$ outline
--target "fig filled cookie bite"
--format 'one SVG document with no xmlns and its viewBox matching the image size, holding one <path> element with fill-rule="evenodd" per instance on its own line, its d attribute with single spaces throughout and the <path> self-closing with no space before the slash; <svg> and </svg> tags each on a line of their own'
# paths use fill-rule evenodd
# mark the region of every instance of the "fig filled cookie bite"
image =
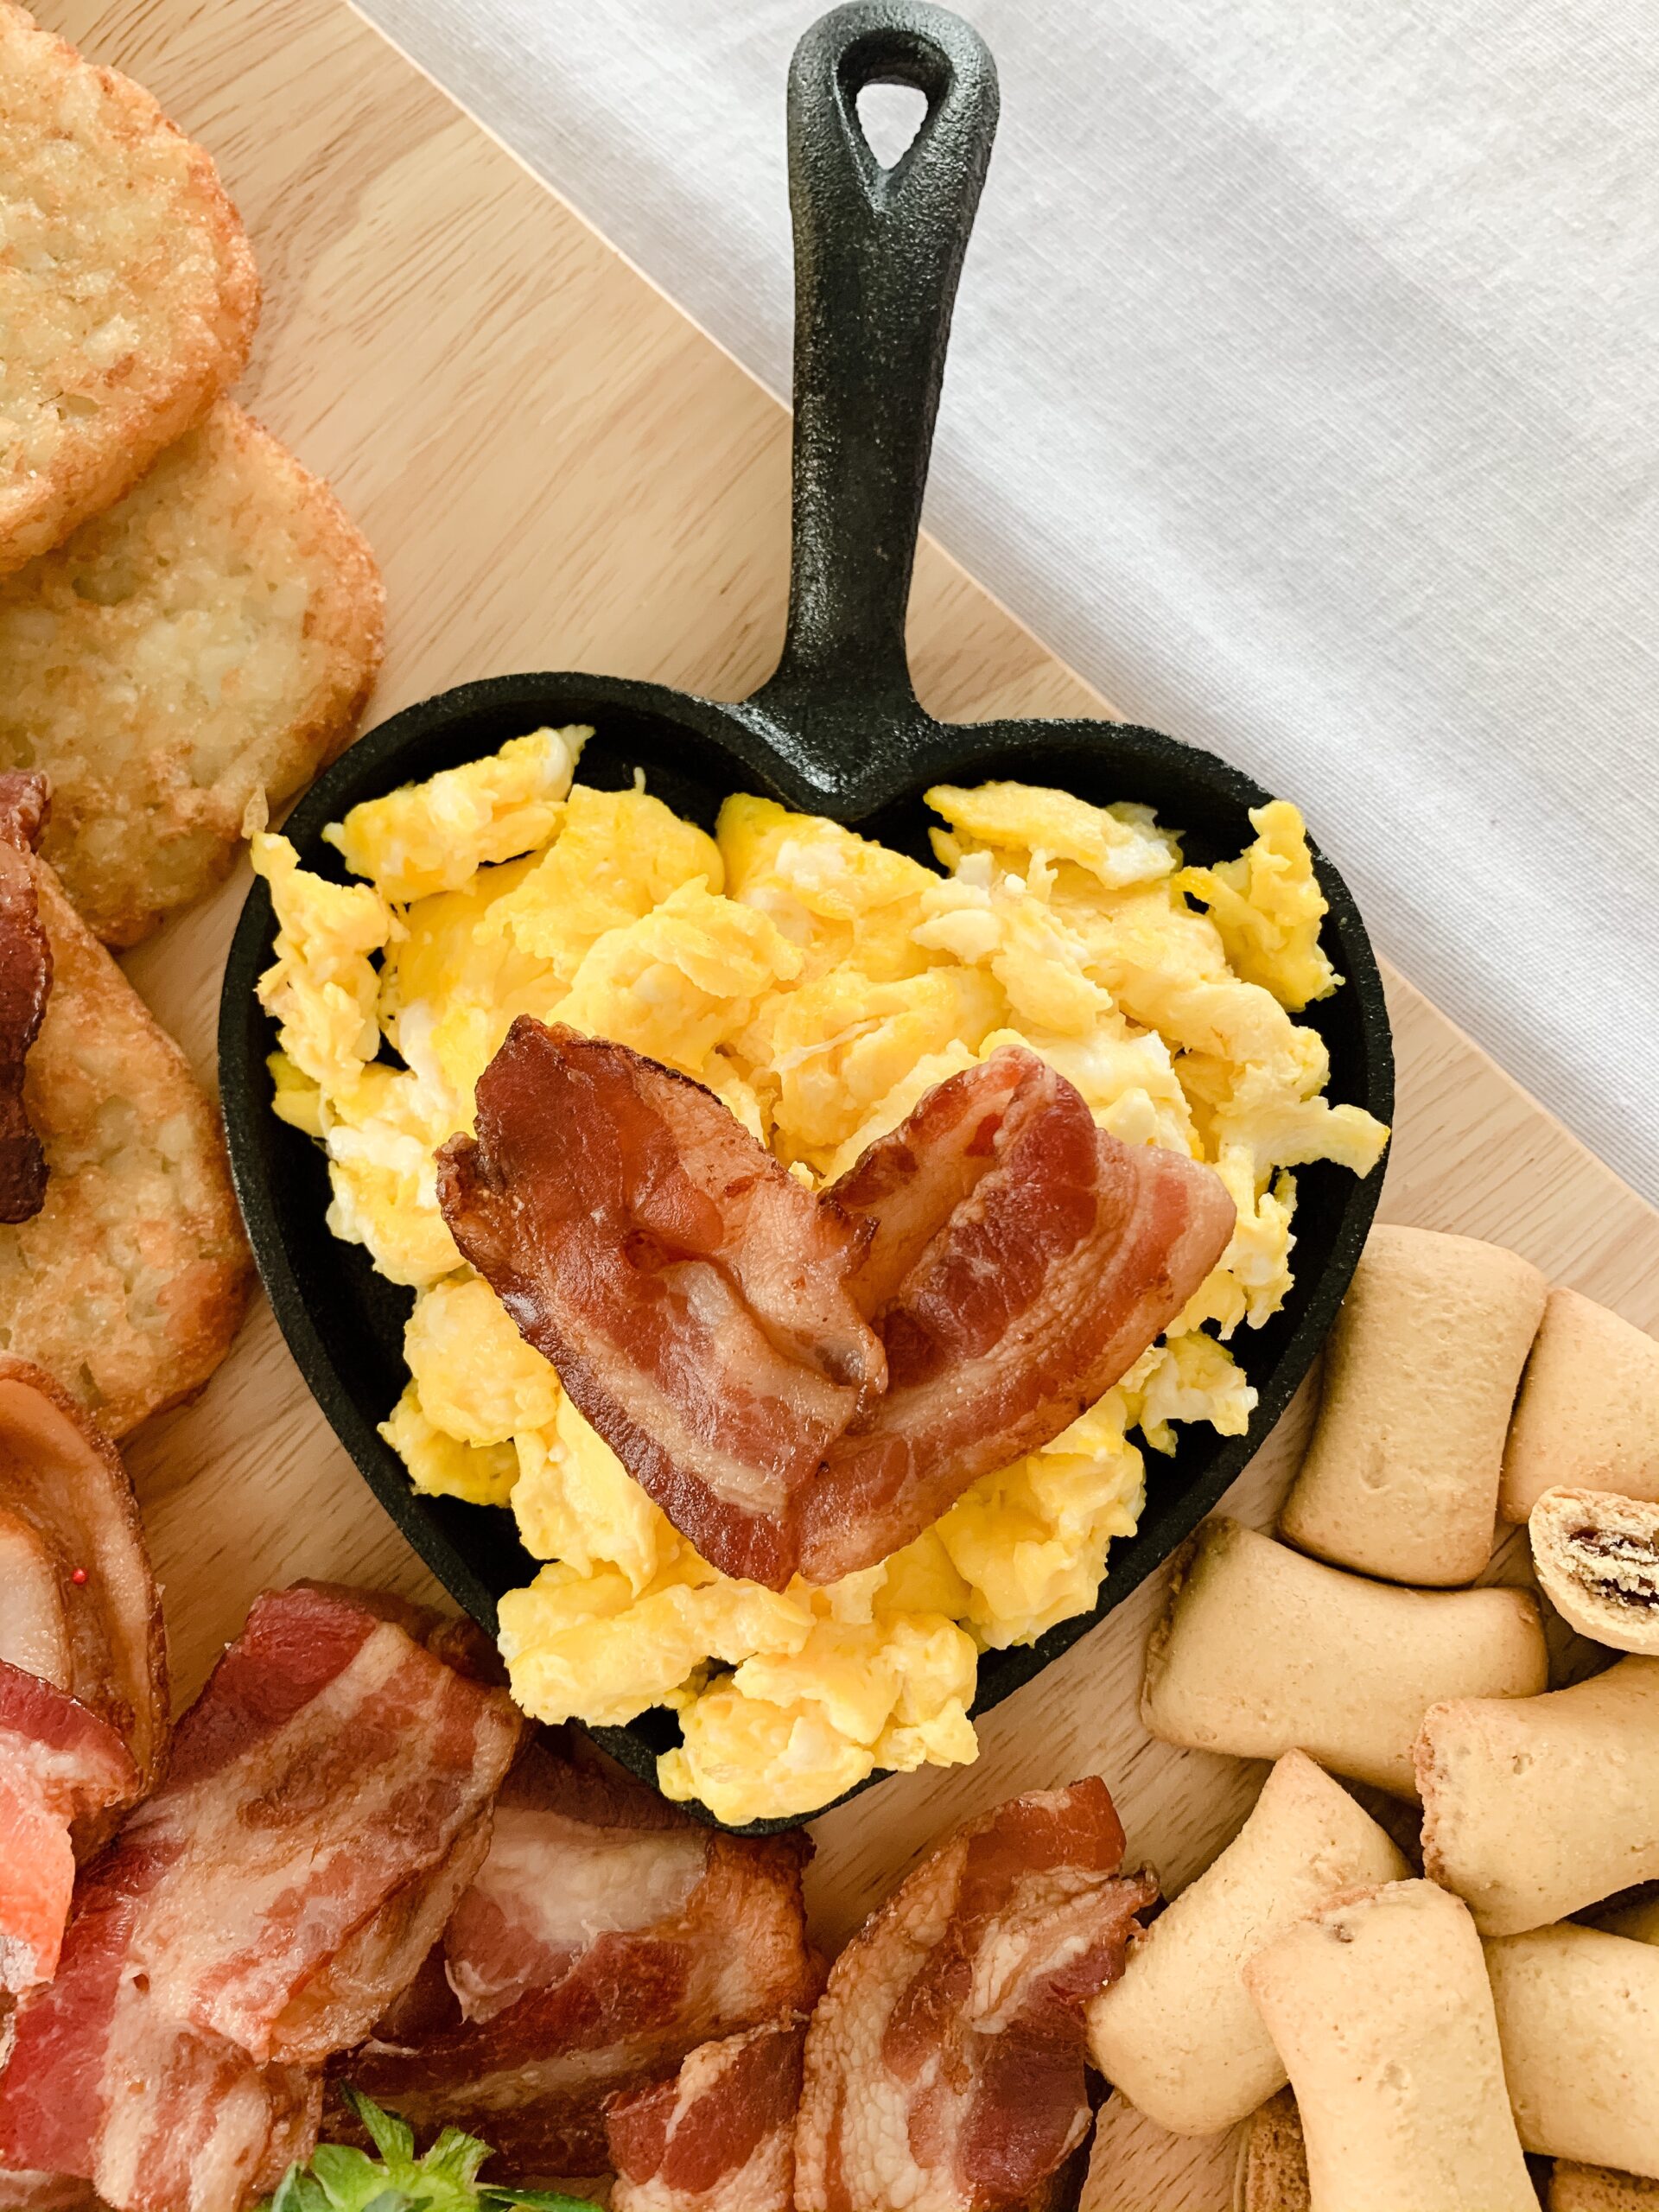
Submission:
<svg viewBox="0 0 1659 2212">
<path fill-rule="evenodd" d="M 1417 1794 L 1411 1750 L 1427 1708 L 1449 1696 L 1531 1699 L 1547 1687 L 1547 1656 L 1538 1605 L 1529 1593 L 1504 1588 L 1424 1592 L 1369 1580 L 1313 1560 L 1236 1522 L 1219 1518 L 1207 1523 L 1176 1556 L 1166 1612 L 1149 1640 L 1141 1699 L 1142 1719 L 1150 1733 L 1166 1742 L 1246 1758 L 1275 1758 L 1299 1748 L 1338 1773 L 1407 1798 Z"/>
<path fill-rule="evenodd" d="M 1572 1628 L 1598 1643 L 1633 1654 L 1659 1656 L 1659 1503 L 1591 1490 L 1559 1488 L 1546 1491 L 1531 1510 L 1529 1527 L 1534 1567 L 1543 1592 Z"/>
<path fill-rule="evenodd" d="M 1338 1783 L 1298 1751 L 1277 1762 L 1242 1831 L 1219 1858 L 1131 1944 L 1123 1975 L 1094 2000 L 1088 2017 L 1094 2064 L 1147 2117 L 1176 2134 L 1205 2136 L 1233 2126 L 1286 2083 L 1285 2068 L 1245 1988 L 1242 1970 L 1253 1954 L 1338 1891 L 1402 1878 L 1409 1869 L 1390 1838 Z"/>
<path fill-rule="evenodd" d="M 1491 1558 L 1505 1438 L 1524 1363 L 1544 1311 L 1548 1284 L 1539 1269 L 1510 1251 L 1474 1239 L 1386 1224 L 1373 1229 L 1325 1351 L 1324 1389 L 1318 1425 L 1281 1517 L 1280 1532 L 1300 1548 L 1360 1573 L 1425 1587 L 1471 1583 Z"/>
<path fill-rule="evenodd" d="M 1659 1501 L 1659 1339 L 1577 1291 L 1553 1289 L 1529 1363 L 1506 1445 L 1500 1500 L 1500 1516 L 1508 1522 L 1525 1522 L 1542 1492 L 1554 1487 L 1579 1487 L 1615 1492 L 1628 1497 Z"/>
<path fill-rule="evenodd" d="M 1423 1848 L 1427 1873 L 1468 1902 L 1484 1936 L 1508 1935 L 1545 1925 L 1659 1875 L 1659 1660 L 1630 1656 L 1591 1680 L 1541 1696 L 1514 1700 L 1469 1698 L 1437 1705 L 1427 1714 L 1415 1751 L 1424 1807 Z"/>
<path fill-rule="evenodd" d="M 1282 1936 L 1247 1965 L 1244 1979 L 1291 2078 L 1304 2134 L 1312 2203 L 1324 2212 L 1427 2212 L 1427 2208 L 1479 2208 L 1479 2212 L 1535 2212 L 1536 2202 L 1510 2107 L 1493 2001 L 1474 1924 L 1463 1904 L 1428 1881 L 1401 1881 L 1338 1898 Z"/>
<path fill-rule="evenodd" d="M 1311 2212 L 1306 2146 L 1294 2096 L 1286 2088 L 1257 2109 L 1239 2133 L 1233 2212 Z"/>
<path fill-rule="evenodd" d="M 1522 2144 L 1528 2150 L 1615 2168 L 1655 2180 L 1659 2175 L 1659 1948 L 1586 1927 L 1564 1923 L 1490 1942 L 1485 1948 L 1508 2085 Z"/>
<path fill-rule="evenodd" d="M 1548 2212 L 1654 2212 L 1659 2206 L 1659 2183 L 1579 2162 L 1558 2160 L 1553 2168 L 1547 2200 Z"/>
</svg>

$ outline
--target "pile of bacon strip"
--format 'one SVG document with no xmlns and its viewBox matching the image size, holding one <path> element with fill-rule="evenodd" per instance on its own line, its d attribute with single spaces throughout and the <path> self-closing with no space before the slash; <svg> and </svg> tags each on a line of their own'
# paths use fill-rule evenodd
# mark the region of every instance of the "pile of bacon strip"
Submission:
<svg viewBox="0 0 1659 2212">
<path fill-rule="evenodd" d="M 847 2212 L 899 2202 L 954 2212 L 1033 2206 L 1087 2132 L 1083 2018 L 1086 2000 L 1116 1975 L 1154 1882 L 1120 1873 L 1122 1833 L 1100 1781 L 1016 1799 L 949 1838 L 867 1923 L 828 1975 L 805 1931 L 802 1837 L 741 1838 L 696 1824 L 574 1737 L 527 1732 L 471 1626 L 378 1594 L 312 1584 L 265 1594 L 168 1740 L 159 1609 L 120 1459 L 40 1371 L 0 1358 L 0 2206 L 40 2212 L 240 2212 L 349 2120 L 325 2104 L 329 2077 L 350 2082 L 427 2133 L 454 2123 L 496 2146 L 489 2178 L 524 2183 L 613 2172 L 615 2212 Z"/>
</svg>

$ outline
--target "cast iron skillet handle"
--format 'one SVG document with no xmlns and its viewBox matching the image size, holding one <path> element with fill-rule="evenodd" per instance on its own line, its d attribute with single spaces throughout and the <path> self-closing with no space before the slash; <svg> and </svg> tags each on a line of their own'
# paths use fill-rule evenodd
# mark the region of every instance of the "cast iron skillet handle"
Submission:
<svg viewBox="0 0 1659 2212">
<path fill-rule="evenodd" d="M 906 722 L 919 715 L 908 672 L 904 624 L 954 297 L 995 137 L 999 102 L 995 62 L 980 36 L 957 16 L 924 0 L 855 0 L 819 19 L 797 46 L 788 82 L 789 159 L 796 272 L 791 577 L 786 639 L 779 668 L 754 700 L 820 767 L 836 734 L 822 721 L 825 709 L 882 708 Z M 861 89 L 874 82 L 909 84 L 927 95 L 926 115 L 912 143 L 892 169 L 882 168 L 866 142 L 855 107 Z M 815 723 L 827 744 L 812 744 Z"/>
</svg>

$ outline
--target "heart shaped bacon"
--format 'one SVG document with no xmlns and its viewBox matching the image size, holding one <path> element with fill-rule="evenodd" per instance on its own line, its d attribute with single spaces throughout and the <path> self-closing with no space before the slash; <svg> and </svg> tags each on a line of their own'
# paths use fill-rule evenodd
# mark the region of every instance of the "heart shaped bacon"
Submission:
<svg viewBox="0 0 1659 2212">
<path fill-rule="evenodd" d="M 782 1589 L 797 1571 L 821 1584 L 875 1563 L 917 1536 L 976 1478 L 1048 1442 L 1119 1378 L 1186 1302 L 1228 1244 L 1236 1209 L 1215 1173 L 1175 1152 L 1124 1145 L 1097 1128 L 1082 1096 L 1034 1052 L 1013 1046 L 939 1084 L 829 1190 L 815 1197 L 702 1086 L 619 1045 L 520 1017 L 477 1085 L 477 1136 L 454 1138 L 438 1154 L 440 1203 L 459 1249 L 499 1294 L 526 1339 L 553 1363 L 569 1396 L 683 1535 L 720 1571 Z"/>
</svg>

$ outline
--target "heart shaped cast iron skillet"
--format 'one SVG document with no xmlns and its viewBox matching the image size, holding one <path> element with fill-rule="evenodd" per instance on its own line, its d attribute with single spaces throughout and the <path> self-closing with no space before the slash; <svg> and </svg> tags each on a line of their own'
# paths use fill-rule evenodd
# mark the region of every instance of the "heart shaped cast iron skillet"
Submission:
<svg viewBox="0 0 1659 2212">
<path fill-rule="evenodd" d="M 777 673 L 747 702 L 718 703 L 651 684 L 582 673 L 514 675 L 467 684 L 406 709 L 354 745 L 312 789 L 286 825 L 304 866 L 341 880 L 341 864 L 320 832 L 358 802 L 477 757 L 541 725 L 593 724 L 580 772 L 586 781 L 620 788 L 641 766 L 654 793 L 710 830 L 723 797 L 747 790 L 826 815 L 928 861 L 923 791 L 934 782 L 1012 778 L 1065 788 L 1091 801 L 1141 801 L 1185 835 L 1189 857 L 1205 861 L 1236 855 L 1253 836 L 1246 811 L 1269 795 L 1222 760 L 1144 728 L 1082 719 L 943 725 L 919 707 L 907 672 L 904 621 L 952 302 L 995 133 L 998 89 L 990 54 L 965 23 L 922 0 L 862 0 L 823 17 L 800 42 L 789 80 L 790 171 L 797 258 L 792 566 L 786 642 Z M 326 1228 L 328 1183 L 322 1153 L 274 1116 L 265 1058 L 276 1040 L 253 988 L 273 952 L 271 903 L 262 882 L 247 899 L 226 968 L 219 1031 L 221 1081 L 237 1189 L 265 1286 L 291 1351 L 332 1425 L 389 1514 L 457 1601 L 493 1631 L 496 1599 L 534 1573 L 508 1511 L 415 1494 L 400 1461 L 375 1433 L 403 1389 L 402 1330 L 412 1300 Z M 1056 1657 L 1135 1587 L 1214 1506 L 1285 1408 L 1334 1317 L 1375 1211 L 1381 1181 L 1322 1164 L 1300 1172 L 1295 1288 L 1279 1315 L 1234 1341 L 1259 1400 L 1247 1435 L 1229 1440 L 1187 1428 L 1173 1459 L 1149 1454 L 1148 1503 L 1135 1538 L 1116 1544 L 1097 1605 L 1027 1648 L 984 1655 L 976 1712 L 995 1706 Z M 1331 1096 L 1392 1116 L 1392 1056 L 1382 982 L 1360 916 L 1334 868 L 1315 859 L 1330 910 L 1326 938 L 1346 985 L 1309 1014 L 1331 1052 Z M 903 158 L 883 169 L 865 143 L 855 108 L 860 90 L 875 81 L 911 85 L 926 95 L 925 121 Z M 594 1735 L 646 1780 L 678 1725 L 662 1711 Z"/>
</svg>

